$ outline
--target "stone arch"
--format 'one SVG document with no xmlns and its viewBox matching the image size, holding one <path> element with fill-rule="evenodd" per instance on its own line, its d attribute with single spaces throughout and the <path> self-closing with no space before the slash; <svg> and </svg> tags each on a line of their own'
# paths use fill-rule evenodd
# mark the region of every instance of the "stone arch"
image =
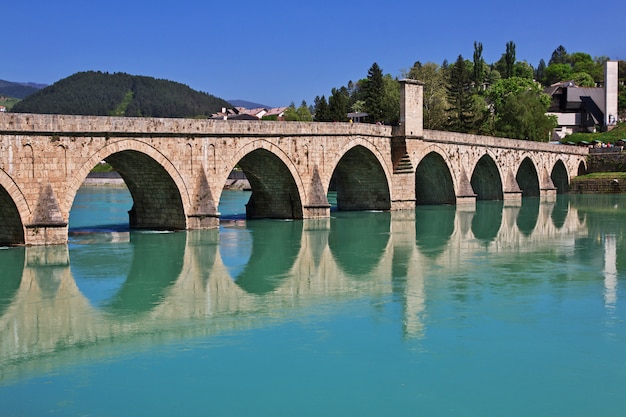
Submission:
<svg viewBox="0 0 626 417">
<path fill-rule="evenodd" d="M 438 150 L 431 150 L 428 154 L 421 159 L 415 171 L 415 192 L 417 205 L 442 204 L 456 204 L 455 188 L 448 162 Z"/>
<path fill-rule="evenodd" d="M 587 174 L 587 168 L 584 160 L 580 160 L 578 166 L 577 171 L 577 175 L 579 176 Z"/>
<path fill-rule="evenodd" d="M 218 184 L 225 184 L 228 175 L 235 166 L 239 164 L 251 186 L 252 194 L 246 208 L 247 218 L 284 218 L 299 219 L 303 218 L 303 202 L 306 201 L 305 189 L 298 171 L 294 164 L 284 151 L 266 140 L 258 140 L 248 144 L 235 153 L 226 169 L 218 179 Z"/>
<path fill-rule="evenodd" d="M 335 167 L 325 189 L 329 190 L 331 181 L 335 184 L 337 192 L 337 209 L 349 211 L 362 210 L 389 210 L 391 206 L 391 179 L 386 165 L 378 150 L 370 143 L 361 139 L 356 139 L 351 142 L 338 153 L 331 166 Z"/>
<path fill-rule="evenodd" d="M 538 174 L 536 167 L 532 159 L 528 156 L 526 156 L 519 165 L 517 171 L 515 178 L 519 187 L 522 191 L 522 197 L 538 197 L 540 194 L 540 186 Z"/>
<path fill-rule="evenodd" d="M 125 139 L 110 143 L 100 149 L 90 157 L 72 177 L 69 189 L 62 209 L 64 213 L 68 213 L 80 186 L 91 170 L 99 161 L 104 160 L 111 164 L 120 174 L 124 180 L 133 198 L 134 205 L 129 214 L 129 223 L 131 228 L 148 229 L 183 230 L 187 228 L 186 215 L 189 211 L 190 203 L 189 191 L 186 184 L 177 168 L 156 148 L 138 140 Z"/>
<path fill-rule="evenodd" d="M 503 200 L 503 193 L 502 176 L 496 163 L 494 157 L 487 152 L 480 157 L 476 163 L 473 170 L 470 182 L 473 190 L 476 195 L 477 200 Z"/>
<path fill-rule="evenodd" d="M 31 216 L 30 210 L 27 201 L 19 188 L 15 183 L 11 177 L 6 174 L 3 170 L 0 170 L 0 217 L 2 220 L 0 223 L 0 245 L 18 245 L 25 244 L 24 224 L 28 221 Z"/>
<path fill-rule="evenodd" d="M 569 177 L 566 166 L 561 159 L 558 159 L 554 165 L 551 171 L 550 177 L 554 185 L 557 189 L 557 194 L 561 194 L 569 192 Z"/>
</svg>

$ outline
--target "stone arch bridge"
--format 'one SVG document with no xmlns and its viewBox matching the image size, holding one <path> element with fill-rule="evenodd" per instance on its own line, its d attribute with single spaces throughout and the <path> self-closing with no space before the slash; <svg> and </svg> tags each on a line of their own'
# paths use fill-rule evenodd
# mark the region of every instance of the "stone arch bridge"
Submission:
<svg viewBox="0 0 626 417">
<path fill-rule="evenodd" d="M 318 123 L 103 117 L 3 113 L 0 120 L 0 244 L 57 244 L 67 242 L 69 213 L 78 190 L 92 168 L 104 159 L 121 174 L 129 189 L 134 203 L 129 215 L 130 228 L 178 230 L 212 228 L 219 224 L 218 204 L 223 187 L 231 171 L 238 166 L 244 171 L 253 191 L 246 208 L 248 218 L 285 218 L 304 219 L 329 217 L 330 209 L 327 194 L 331 186 L 337 190 L 337 209 L 342 210 L 398 210 L 414 208 L 416 204 L 473 204 L 477 199 L 518 200 L 523 196 L 551 197 L 568 189 L 570 178 L 585 170 L 587 149 L 508 139 L 426 130 L 422 129 L 422 83 L 406 80 L 401 82 L 401 124 L 395 127 L 350 123 Z"/>
</svg>

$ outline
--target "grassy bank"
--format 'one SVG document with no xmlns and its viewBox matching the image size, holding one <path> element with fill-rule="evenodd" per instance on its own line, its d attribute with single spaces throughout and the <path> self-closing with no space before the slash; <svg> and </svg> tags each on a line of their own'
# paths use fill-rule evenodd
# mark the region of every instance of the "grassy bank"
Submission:
<svg viewBox="0 0 626 417">
<path fill-rule="evenodd" d="M 619 123 L 615 128 L 607 132 L 587 133 L 576 133 L 569 135 L 564 138 L 562 142 L 571 142 L 576 143 L 583 142 L 591 142 L 595 140 L 605 143 L 614 143 L 619 140 L 626 140 L 626 122 Z"/>
</svg>

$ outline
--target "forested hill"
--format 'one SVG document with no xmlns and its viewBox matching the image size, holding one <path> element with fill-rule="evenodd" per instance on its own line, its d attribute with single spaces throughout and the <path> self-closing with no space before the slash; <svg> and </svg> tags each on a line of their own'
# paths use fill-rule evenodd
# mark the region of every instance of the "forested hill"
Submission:
<svg viewBox="0 0 626 417">
<path fill-rule="evenodd" d="M 230 107 L 229 102 L 206 93 L 196 91 L 180 83 L 143 76 L 136 76 L 123 73 L 107 73 L 90 71 L 80 72 L 59 81 L 27 97 L 12 108 L 12 112 L 31 113 L 111 116 L 161 117 L 196 117 L 209 116 L 225 107 Z"/>
</svg>

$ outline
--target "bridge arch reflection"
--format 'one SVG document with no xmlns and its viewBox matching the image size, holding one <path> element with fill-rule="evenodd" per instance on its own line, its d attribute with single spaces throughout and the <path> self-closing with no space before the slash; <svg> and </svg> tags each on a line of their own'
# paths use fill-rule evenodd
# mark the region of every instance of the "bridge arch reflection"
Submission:
<svg viewBox="0 0 626 417">
<path fill-rule="evenodd" d="M 577 241 L 586 238 L 588 231 L 575 207 L 562 204 L 558 222 L 554 222 L 556 203 L 531 203 L 533 222 L 524 223 L 523 206 L 504 206 L 501 202 L 484 201 L 477 204 L 475 210 L 446 206 L 439 207 L 425 206 L 413 211 L 345 214 L 339 212 L 334 218 L 299 221 L 249 221 L 251 243 L 249 260 L 238 274 L 230 274 L 217 230 L 158 234 L 131 232 L 128 247 L 132 256 L 95 259 L 102 264 L 126 263 L 115 270 L 126 279 L 105 302 L 95 306 L 81 291 L 81 281 L 89 263 L 87 258 L 96 256 L 86 245 L 14 248 L 0 252 L 0 262 L 7 253 L 12 255 L 10 274 L 0 285 L 0 328 L 6 336 L 0 339 L 0 366 L 9 370 L 0 376 L 0 381 L 26 369 L 60 367 L 58 352 L 68 351 L 67 359 L 80 355 L 103 356 L 128 348 L 129 339 L 136 346 L 259 326 L 297 316 L 302 308 L 334 300 L 348 300 L 358 297 L 391 294 L 402 303 L 404 337 L 419 337 L 428 331 L 428 309 L 430 297 L 438 297 L 437 291 L 452 287 L 461 299 L 469 289 L 459 281 L 444 282 L 450 276 L 462 276 L 486 250 L 496 252 L 504 264 L 515 259 L 521 249 L 553 254 L 556 246 L 566 249 L 559 256 L 573 256 Z M 442 284 L 428 286 L 429 278 L 435 271 Z M 480 223 L 495 217 L 497 229 Z M 116 349 L 99 349 L 101 343 L 114 344 Z M 539 241 L 539 247 L 522 243 Z"/>
</svg>

